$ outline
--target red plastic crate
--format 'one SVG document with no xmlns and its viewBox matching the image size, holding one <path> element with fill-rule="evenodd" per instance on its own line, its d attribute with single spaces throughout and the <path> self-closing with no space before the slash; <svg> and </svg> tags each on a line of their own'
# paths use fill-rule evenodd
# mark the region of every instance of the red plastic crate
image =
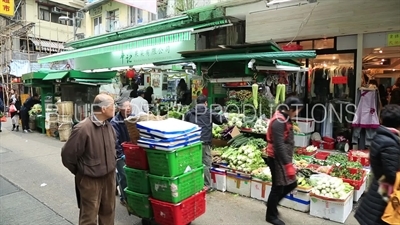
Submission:
<svg viewBox="0 0 400 225">
<path fill-rule="evenodd" d="M 323 136 L 323 141 L 326 142 L 335 142 L 335 139 L 334 139 L 330 137 L 325 136 L 324 138 Z"/>
<path fill-rule="evenodd" d="M 324 150 L 335 150 L 335 142 L 324 142 L 323 145 Z"/>
<path fill-rule="evenodd" d="M 364 180 L 365 182 L 366 171 L 362 169 L 352 168 L 346 168 L 349 170 L 350 174 L 354 174 L 358 172 L 362 171 L 362 175 L 360 180 L 354 180 L 348 179 L 341 177 L 340 177 L 343 181 L 344 182 L 348 183 L 352 186 L 353 186 L 355 190 L 360 190 L 360 188 L 363 184 Z M 330 175 L 332 170 L 335 168 L 333 166 L 328 174 Z"/>
<path fill-rule="evenodd" d="M 319 170 L 317 169 L 321 167 L 322 166 L 314 164 L 310 164 L 305 168 L 310 169 L 315 171 Z"/>
<path fill-rule="evenodd" d="M 331 153 L 325 152 L 319 152 L 317 153 L 313 156 L 317 159 L 322 160 L 326 160 L 327 158 L 330 154 Z"/>
<path fill-rule="evenodd" d="M 370 166 L 370 162 L 369 157 L 363 157 L 354 155 L 354 152 L 356 151 L 360 151 L 366 153 L 368 153 L 369 156 L 369 150 L 352 150 L 350 152 L 349 150 L 348 157 L 349 161 L 355 162 L 359 162 L 364 166 Z"/>
<path fill-rule="evenodd" d="M 321 144 L 321 142 L 319 141 L 312 140 L 311 142 L 313 146 L 318 147 L 316 148 L 320 148 Z"/>
<path fill-rule="evenodd" d="M 139 146 L 131 143 L 124 142 L 122 145 L 125 156 L 125 158 L 126 166 L 132 168 L 142 170 L 147 170 L 149 169 L 147 157 L 145 150 Z"/>
<path fill-rule="evenodd" d="M 190 223 L 205 213 L 206 209 L 206 191 L 204 190 L 186 199 L 180 203 L 176 204 L 164 202 L 150 198 L 152 205 L 154 217 L 155 221 L 159 224 L 164 225 L 186 225 Z"/>
</svg>

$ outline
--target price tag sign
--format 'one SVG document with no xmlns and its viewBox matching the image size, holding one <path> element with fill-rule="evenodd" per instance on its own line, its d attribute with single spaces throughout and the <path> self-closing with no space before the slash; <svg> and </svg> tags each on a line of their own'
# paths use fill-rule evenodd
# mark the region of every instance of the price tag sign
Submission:
<svg viewBox="0 0 400 225">
<path fill-rule="evenodd" d="M 400 46 L 400 32 L 395 32 L 397 33 L 389 33 L 387 36 L 387 46 L 390 47 L 396 46 Z"/>
</svg>

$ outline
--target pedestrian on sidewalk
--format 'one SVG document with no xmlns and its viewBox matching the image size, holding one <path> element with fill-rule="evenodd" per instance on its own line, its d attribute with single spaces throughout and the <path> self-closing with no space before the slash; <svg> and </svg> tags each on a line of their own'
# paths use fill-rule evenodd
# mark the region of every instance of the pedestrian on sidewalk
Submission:
<svg viewBox="0 0 400 225">
<path fill-rule="evenodd" d="M 204 171 L 204 175 L 205 185 L 208 191 L 209 192 L 213 191 L 212 184 L 211 175 L 210 171 L 212 164 L 211 148 L 212 140 L 212 129 L 213 123 L 220 125 L 228 122 L 226 118 L 222 115 L 215 113 L 211 112 L 207 107 L 207 96 L 201 95 L 196 99 L 197 105 L 185 114 L 184 120 L 188 122 L 193 123 L 201 127 L 201 140 L 203 143 L 202 147 L 203 149 L 203 163 L 205 166 Z"/>
<path fill-rule="evenodd" d="M 131 112 L 131 107 L 130 103 L 129 98 L 124 98 L 116 102 L 119 110 L 116 116 L 114 116 L 111 122 L 116 134 L 117 141 L 115 146 L 117 158 L 117 178 L 118 184 L 120 191 L 120 203 L 126 207 L 126 198 L 124 190 L 127 186 L 126 176 L 124 171 L 125 161 L 125 155 L 123 151 L 122 143 L 126 142 L 130 142 L 130 137 L 127 128 L 125 124 L 124 119 L 130 116 L 132 111 Z"/>
<path fill-rule="evenodd" d="M 28 98 L 24 103 L 21 108 L 20 113 L 22 124 L 22 126 L 24 133 L 32 132 L 32 131 L 29 126 L 29 112 L 35 104 L 39 104 L 42 102 L 39 100 L 39 96 L 36 92 L 32 97 Z"/>
<path fill-rule="evenodd" d="M 6 115 L 4 114 L 5 106 L 3 100 L 0 98 L 0 132 L 2 132 L 2 125 L 1 118 Z"/>
<path fill-rule="evenodd" d="M 62 149 L 61 156 L 63 165 L 75 176 L 76 192 L 78 200 L 78 207 L 80 208 L 79 221 L 79 225 L 97 225 L 97 220 L 99 225 L 113 225 L 115 216 L 115 201 L 116 179 L 116 154 L 115 147 L 116 137 L 115 132 L 108 120 L 114 116 L 115 109 L 113 97 L 105 94 L 100 94 L 95 97 L 92 109 L 93 115 L 88 118 L 75 125 L 69 138 Z"/>
<path fill-rule="evenodd" d="M 21 101 L 20 97 L 18 94 L 15 90 L 12 90 L 12 94 L 10 98 L 10 110 L 9 108 L 12 124 L 13 126 L 12 131 L 19 131 L 19 123 L 20 117 Z"/>
<path fill-rule="evenodd" d="M 284 225 L 285 223 L 278 218 L 278 210 L 277 208 L 279 203 L 283 198 L 297 187 L 296 170 L 292 163 L 293 159 L 294 137 L 292 119 L 297 116 L 302 109 L 303 105 L 299 98 L 295 97 L 288 97 L 284 104 L 278 107 L 278 109 L 274 114 L 269 123 L 270 124 L 268 128 L 266 137 L 268 144 L 266 150 L 268 157 L 265 159 L 271 171 L 272 179 L 272 187 L 267 201 L 266 220 L 268 222 L 275 225 Z"/>
<path fill-rule="evenodd" d="M 380 114 L 381 122 L 381 126 L 376 129 L 376 133 L 372 141 L 370 149 L 370 161 L 371 171 L 373 174 L 373 179 L 368 191 L 361 200 L 354 216 L 360 225 L 390 225 L 383 221 L 382 218 L 391 196 L 395 189 L 396 172 L 400 170 L 400 106 L 392 104 L 384 107 Z"/>
</svg>

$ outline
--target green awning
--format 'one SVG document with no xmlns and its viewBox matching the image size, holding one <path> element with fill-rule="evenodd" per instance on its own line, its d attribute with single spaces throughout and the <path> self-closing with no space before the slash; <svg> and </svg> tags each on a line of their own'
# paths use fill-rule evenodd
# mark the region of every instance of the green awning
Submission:
<svg viewBox="0 0 400 225">
<path fill-rule="evenodd" d="M 109 43 L 101 44 L 101 45 L 84 48 L 68 51 L 43 57 L 38 59 L 38 63 L 47 63 L 83 57 L 96 55 L 106 53 L 117 51 L 122 51 L 124 50 L 156 45 L 163 44 L 172 43 L 190 40 L 194 28 L 186 28 L 188 29 L 183 29 L 169 32 L 161 33 L 160 34 L 128 39 Z"/>
<path fill-rule="evenodd" d="M 69 72 L 67 71 L 63 71 L 61 72 L 57 72 L 49 73 L 45 78 L 44 76 L 43 80 L 59 80 L 64 78 Z"/>
<path fill-rule="evenodd" d="M 160 62 L 154 62 L 153 64 L 157 66 L 166 65 L 176 64 L 188 62 L 211 62 L 242 61 L 254 59 L 256 60 L 258 59 L 262 61 L 270 61 L 275 60 L 275 62 L 282 62 L 282 60 L 304 59 L 309 58 L 315 58 L 316 54 L 315 50 L 310 50 L 308 51 L 293 51 L 271 52 L 252 53 L 240 54 L 229 54 L 208 56 L 196 57 L 192 57 L 182 58 L 177 60 L 173 60 Z"/>
<path fill-rule="evenodd" d="M 112 79 L 74 79 L 73 81 L 74 83 L 89 84 L 96 84 L 100 85 L 105 84 L 110 84 L 112 83 Z"/>
</svg>

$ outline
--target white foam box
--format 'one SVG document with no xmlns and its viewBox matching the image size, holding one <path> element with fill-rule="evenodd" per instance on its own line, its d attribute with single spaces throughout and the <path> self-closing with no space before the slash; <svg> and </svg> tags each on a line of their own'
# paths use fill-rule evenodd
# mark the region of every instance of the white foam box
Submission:
<svg viewBox="0 0 400 225">
<path fill-rule="evenodd" d="M 342 200 L 343 199 L 328 199 L 328 198 L 311 194 L 310 215 L 313 216 L 333 221 L 341 223 L 345 223 L 352 210 L 353 206 L 353 192 L 350 192 L 346 199 Z"/>
<path fill-rule="evenodd" d="M 294 140 L 295 144 L 293 144 L 297 147 L 306 147 L 310 145 L 311 134 L 294 134 Z"/>
<path fill-rule="evenodd" d="M 228 169 L 218 168 L 211 168 L 211 173 L 212 183 L 212 187 L 216 189 L 217 190 L 224 192 L 227 190 L 227 179 L 226 170 Z"/>
<path fill-rule="evenodd" d="M 251 195 L 251 176 L 247 174 L 238 172 L 233 172 L 227 171 L 227 191 L 233 193 L 248 197 L 252 196 Z"/>
<path fill-rule="evenodd" d="M 310 201 L 311 201 L 310 197 L 310 193 L 311 189 L 305 190 L 300 189 L 296 189 L 293 191 L 281 200 L 280 205 L 288 208 L 303 212 L 309 212 L 310 210 Z"/>
<path fill-rule="evenodd" d="M 367 184 L 367 180 L 368 174 L 367 174 L 363 181 L 363 183 L 360 188 L 359 190 L 354 190 L 353 200 L 354 202 L 358 202 L 361 197 L 364 193 L 366 189 Z"/>
<path fill-rule="evenodd" d="M 315 120 L 310 118 L 304 118 L 298 117 L 294 119 L 295 120 L 293 121 L 297 123 L 299 128 L 301 132 L 306 134 L 311 133 L 313 133 L 315 130 Z"/>
<path fill-rule="evenodd" d="M 266 202 L 268 199 L 269 195 L 271 191 L 272 184 L 271 182 L 263 181 L 259 179 L 255 178 L 252 178 L 251 183 L 251 198 L 254 198 Z"/>
</svg>

